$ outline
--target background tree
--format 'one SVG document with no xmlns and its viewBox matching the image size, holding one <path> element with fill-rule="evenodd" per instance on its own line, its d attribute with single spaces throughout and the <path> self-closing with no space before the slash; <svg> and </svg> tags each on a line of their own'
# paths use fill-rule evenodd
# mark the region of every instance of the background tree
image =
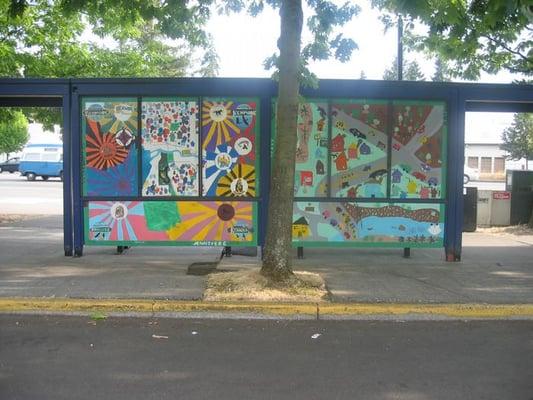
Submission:
<svg viewBox="0 0 533 400">
<path fill-rule="evenodd" d="M 437 56 L 436 60 L 435 61 L 435 70 L 433 75 L 431 78 L 432 81 L 439 82 L 447 82 L 451 81 L 450 73 L 448 65 L 444 62 L 440 56 Z"/>
<path fill-rule="evenodd" d="M 38 0 L 34 1 L 16 0 L 0 0 L 0 77 L 175 77 L 187 75 L 214 76 L 218 70 L 218 61 L 209 36 L 204 32 L 203 27 L 208 18 L 208 8 L 201 2 L 190 9 L 180 2 L 167 2 L 107 0 Z M 30 120 L 42 123 L 45 129 L 52 129 L 55 124 L 62 124 L 61 108 L 36 107 L 22 109 Z M 194 56 L 196 49 L 202 49 L 203 57 L 199 58 Z M 93 32 L 91 37 L 86 32 Z"/>
<path fill-rule="evenodd" d="M 515 114 L 514 116 L 512 125 L 504 130 L 502 134 L 502 138 L 503 144 L 499 147 L 509 153 L 508 159 L 512 159 L 516 160 L 525 158 L 526 162 L 526 170 L 529 170 L 528 160 L 533 158 L 533 114 L 522 113 L 520 114 Z M 532 207 L 529 223 L 529 227 L 533 229 L 533 209 Z"/>
<path fill-rule="evenodd" d="M 9 158 L 9 153 L 20 151 L 29 139 L 28 128 L 28 123 L 26 117 L 21 111 L 8 108 L 0 108 L 0 153 L 5 153 Z"/>
<path fill-rule="evenodd" d="M 508 159 L 517 160 L 525 158 L 526 162 L 526 169 L 528 169 L 528 160 L 533 158 L 533 114 L 524 113 L 514 114 L 512 125 L 504 130 L 501 137 L 503 142 L 500 148 L 508 152 Z"/>
<path fill-rule="evenodd" d="M 421 70 L 420 65 L 415 61 L 407 61 L 404 57 L 403 62 L 403 80 L 412 81 L 425 81 L 425 77 Z M 396 56 L 390 67 L 384 71 L 383 80 L 398 80 L 398 62 Z"/>
<path fill-rule="evenodd" d="M 413 50 L 426 52 L 433 56 L 440 56 L 442 60 L 451 64 L 450 72 L 452 76 L 473 80 L 478 79 L 482 70 L 491 74 L 503 69 L 513 73 L 533 75 L 532 7 L 531 0 L 465 0 L 455 1 L 445 0 L 423 1 L 388 0 L 372 0 L 372 5 L 383 12 L 388 11 L 382 18 L 387 27 L 395 24 L 395 15 L 402 14 L 406 20 L 404 42 Z M 414 31 L 415 21 L 427 26 L 427 31 L 422 34 Z"/>
</svg>

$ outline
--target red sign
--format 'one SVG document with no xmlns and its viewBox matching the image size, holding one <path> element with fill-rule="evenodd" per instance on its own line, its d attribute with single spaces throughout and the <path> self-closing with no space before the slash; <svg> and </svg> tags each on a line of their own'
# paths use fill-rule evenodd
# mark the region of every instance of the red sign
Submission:
<svg viewBox="0 0 533 400">
<path fill-rule="evenodd" d="M 506 191 L 503 191 L 499 192 L 493 192 L 493 199 L 498 200 L 507 200 L 511 198 L 511 193 Z"/>
</svg>

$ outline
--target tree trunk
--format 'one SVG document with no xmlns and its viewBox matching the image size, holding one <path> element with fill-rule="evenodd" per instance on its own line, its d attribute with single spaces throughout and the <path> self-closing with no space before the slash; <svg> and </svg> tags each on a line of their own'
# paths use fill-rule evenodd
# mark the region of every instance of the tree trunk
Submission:
<svg viewBox="0 0 533 400">
<path fill-rule="evenodd" d="M 278 96 L 276 118 L 276 143 L 273 161 L 266 239 L 264 253 L 264 258 L 261 273 L 275 281 L 282 281 L 288 279 L 292 274 L 291 264 L 292 242 L 292 229 L 295 159 L 297 139 L 297 124 L 299 101 L 299 75 L 301 34 L 303 21 L 302 0 L 283 0 L 280 8 L 281 24 L 281 33 L 278 44 L 280 50 Z"/>
</svg>

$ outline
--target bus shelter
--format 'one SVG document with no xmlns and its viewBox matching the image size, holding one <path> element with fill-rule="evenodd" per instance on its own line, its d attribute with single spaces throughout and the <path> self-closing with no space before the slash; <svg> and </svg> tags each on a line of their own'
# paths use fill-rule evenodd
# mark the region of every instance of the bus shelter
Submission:
<svg viewBox="0 0 533 400">
<path fill-rule="evenodd" d="M 277 84 L 269 79 L 183 78 L 179 79 L 103 79 L 33 80 L 13 79 L 0 81 L 0 106 L 59 106 L 63 108 L 64 184 L 64 254 L 82 256 L 84 245 L 128 246 L 260 246 L 264 244 L 270 186 L 271 154 L 276 145 L 275 134 Z M 295 247 L 395 247 L 400 248 L 443 247 L 448 261 L 460 261 L 463 210 L 464 123 L 466 111 L 532 112 L 533 108 L 533 86 L 513 85 L 344 80 L 321 80 L 318 89 L 303 89 L 298 121 L 293 210 L 293 243 Z"/>
</svg>

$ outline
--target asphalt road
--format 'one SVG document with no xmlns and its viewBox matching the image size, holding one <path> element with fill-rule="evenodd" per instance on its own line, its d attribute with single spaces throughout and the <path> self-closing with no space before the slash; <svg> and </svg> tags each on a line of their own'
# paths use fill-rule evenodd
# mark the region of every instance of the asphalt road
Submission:
<svg viewBox="0 0 533 400">
<path fill-rule="evenodd" d="M 0 399 L 143 399 L 386 399 L 493 399 L 532 400 L 533 395 L 533 321 L 437 322 L 293 321 L 203 320 L 112 318 L 94 321 L 87 317 L 66 317 L 1 315 L 0 320 Z"/>
<path fill-rule="evenodd" d="M 50 215 L 59 215 L 63 213 L 63 204 L 62 200 L 63 192 L 63 183 L 57 178 L 51 178 L 47 181 L 43 181 L 40 177 L 35 181 L 29 181 L 18 173 L 0 173 L 0 214 L 27 214 Z"/>
</svg>

